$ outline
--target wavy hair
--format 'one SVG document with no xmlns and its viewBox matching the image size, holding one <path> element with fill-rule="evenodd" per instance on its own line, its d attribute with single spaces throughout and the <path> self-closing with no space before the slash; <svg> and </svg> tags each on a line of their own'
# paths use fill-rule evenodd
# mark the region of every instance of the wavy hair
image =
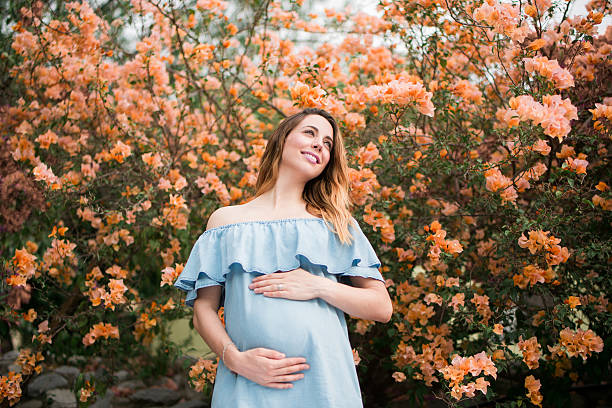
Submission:
<svg viewBox="0 0 612 408">
<path fill-rule="evenodd" d="M 340 242 L 350 244 L 352 237 L 348 227 L 352 217 L 351 212 L 353 205 L 348 192 L 349 182 L 348 167 L 345 148 L 339 128 L 334 118 L 326 110 L 315 108 L 307 108 L 297 113 L 285 118 L 274 131 L 268 140 L 266 147 L 260 162 L 260 168 L 257 178 L 254 198 L 271 189 L 276 183 L 286 138 L 293 129 L 308 115 L 320 115 L 329 122 L 333 130 L 333 143 L 329 161 L 320 175 L 308 181 L 305 185 L 302 196 L 306 203 L 306 210 L 311 214 L 323 219 L 331 230 L 339 236 Z"/>
</svg>

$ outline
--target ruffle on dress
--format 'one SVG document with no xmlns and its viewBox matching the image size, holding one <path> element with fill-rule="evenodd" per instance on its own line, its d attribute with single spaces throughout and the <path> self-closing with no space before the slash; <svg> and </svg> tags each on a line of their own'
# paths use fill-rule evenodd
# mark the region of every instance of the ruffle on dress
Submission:
<svg viewBox="0 0 612 408">
<path fill-rule="evenodd" d="M 192 308 L 199 288 L 216 285 L 224 286 L 227 274 L 238 264 L 244 272 L 255 272 L 267 274 L 296 269 L 306 262 L 320 266 L 326 272 L 337 275 L 340 281 L 340 277 L 357 276 L 385 281 L 378 269 L 381 264 L 372 246 L 353 217 L 354 226 L 349 226 L 353 239 L 352 244 L 342 244 L 336 234 L 330 230 L 323 219 L 314 217 L 258 221 L 251 221 L 229 224 L 209 229 L 200 235 L 193 247 L 183 270 L 173 285 L 187 293 L 185 303 Z"/>
</svg>

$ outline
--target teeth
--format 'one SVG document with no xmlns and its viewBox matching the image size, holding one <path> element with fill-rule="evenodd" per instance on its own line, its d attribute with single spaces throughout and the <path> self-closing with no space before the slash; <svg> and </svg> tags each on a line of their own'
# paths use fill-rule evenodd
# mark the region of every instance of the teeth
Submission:
<svg viewBox="0 0 612 408">
<path fill-rule="evenodd" d="M 317 158 L 313 155 L 309 153 L 302 153 L 305 155 L 309 157 L 313 157 L 311 158 L 315 161 L 313 162 L 316 163 L 318 162 Z"/>
</svg>

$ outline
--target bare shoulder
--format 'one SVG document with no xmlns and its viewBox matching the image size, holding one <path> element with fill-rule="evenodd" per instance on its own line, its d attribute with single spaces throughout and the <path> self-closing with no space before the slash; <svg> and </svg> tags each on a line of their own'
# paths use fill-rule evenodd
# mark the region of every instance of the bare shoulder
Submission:
<svg viewBox="0 0 612 408">
<path fill-rule="evenodd" d="M 219 227 L 235 222 L 237 214 L 244 205 L 234 205 L 230 206 L 221 207 L 215 210 L 210 216 L 208 220 L 206 229 L 209 229 Z"/>
</svg>

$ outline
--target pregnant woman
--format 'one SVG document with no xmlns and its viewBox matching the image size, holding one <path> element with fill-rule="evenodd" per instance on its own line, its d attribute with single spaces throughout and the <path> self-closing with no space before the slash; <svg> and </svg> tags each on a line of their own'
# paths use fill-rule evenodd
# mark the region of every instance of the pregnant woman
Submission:
<svg viewBox="0 0 612 408">
<path fill-rule="evenodd" d="M 185 304 L 194 308 L 194 326 L 207 344 L 220 357 L 212 397 L 212 408 L 354 408 L 363 406 L 344 314 L 386 323 L 392 316 L 392 304 L 379 270 L 380 262 L 374 250 L 352 215 L 348 189 L 348 167 L 342 138 L 335 120 L 324 110 L 309 108 L 284 119 L 271 136 L 262 157 L 254 198 L 245 204 L 219 208 L 209 217 L 207 228 L 196 241 L 183 270 L 174 285 L 187 293 Z M 216 314 L 222 302 L 224 309 L 225 327 Z"/>
</svg>

